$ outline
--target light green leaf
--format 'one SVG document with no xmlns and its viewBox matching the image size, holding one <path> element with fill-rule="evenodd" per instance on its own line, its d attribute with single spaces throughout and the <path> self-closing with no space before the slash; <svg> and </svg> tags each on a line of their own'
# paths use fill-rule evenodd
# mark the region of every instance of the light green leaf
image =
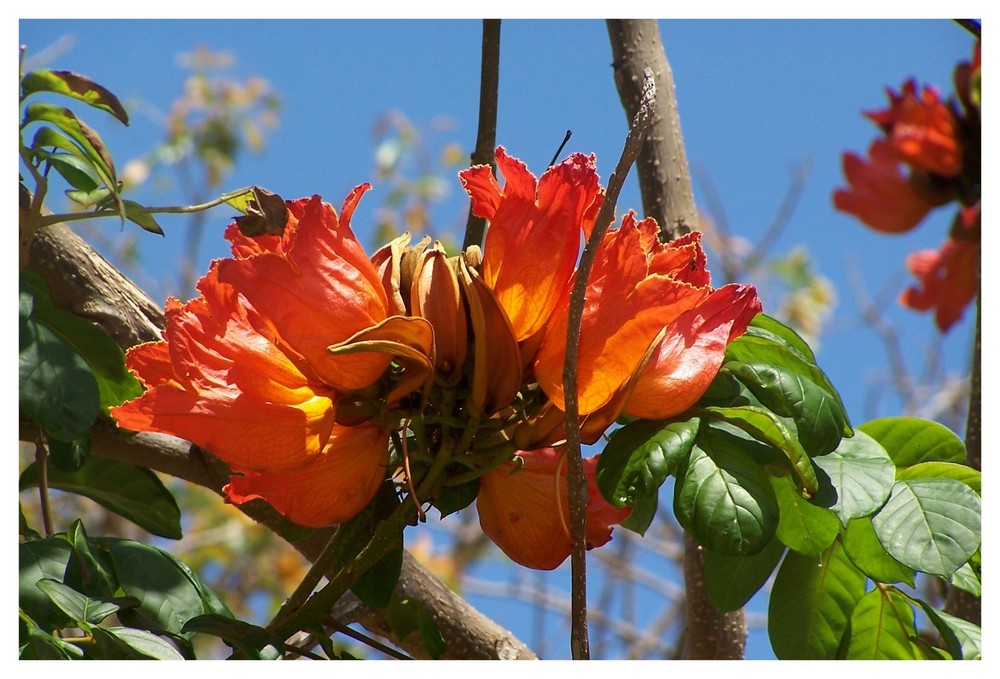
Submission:
<svg viewBox="0 0 1000 679">
<path fill-rule="evenodd" d="M 128 220 L 137 224 L 146 231 L 159 235 L 164 235 L 163 231 L 152 214 L 148 211 L 146 207 L 134 201 L 128 200 L 123 201 L 125 216 Z"/>
<path fill-rule="evenodd" d="M 859 430 L 853 437 L 842 439 L 838 449 L 831 453 L 813 458 L 812 462 L 817 469 L 821 484 L 820 491 L 816 498 L 817 503 L 830 508 L 839 516 L 842 524 L 846 525 L 850 519 L 871 515 L 883 505 L 888 497 L 894 480 L 895 468 L 886 451 L 871 437 Z"/>
<path fill-rule="evenodd" d="M 83 659 L 83 653 L 78 647 L 48 633 L 30 621 L 24 621 L 28 637 L 19 648 L 19 660 L 58 660 Z"/>
<path fill-rule="evenodd" d="M 982 586 L 980 577 L 976 570 L 971 563 L 965 563 L 952 576 L 949 581 L 951 585 L 977 597 L 982 597 Z"/>
<path fill-rule="evenodd" d="M 765 548 L 756 554 L 749 556 L 724 555 L 707 548 L 703 548 L 703 567 L 705 590 L 710 602 L 717 608 L 723 611 L 737 610 L 745 605 L 760 589 L 771 575 L 785 551 L 784 545 L 778 540 L 772 539 Z"/>
<path fill-rule="evenodd" d="M 915 571 L 899 562 L 886 552 L 876 535 L 872 523 L 871 516 L 852 520 L 848 523 L 844 536 L 844 547 L 852 562 L 867 575 L 877 582 L 888 583 L 902 582 L 915 587 Z"/>
<path fill-rule="evenodd" d="M 887 417 L 868 422 L 858 427 L 882 445 L 898 468 L 908 467 L 923 462 L 948 462 L 960 464 L 965 463 L 966 453 L 964 443 L 951 430 L 936 422 L 912 417 Z"/>
<path fill-rule="evenodd" d="M 101 659 L 124 659 L 183 660 L 184 658 L 175 647 L 160 637 L 145 630 L 121 626 L 104 628 L 94 627 L 91 631 L 94 637 Z"/>
<path fill-rule="evenodd" d="M 916 636 L 913 610 L 907 598 L 893 587 L 878 587 L 865 595 L 858 603 L 850 618 L 850 633 L 845 651 L 846 658 L 854 660 L 893 660 L 916 659 L 917 655 L 911 642 Z"/>
<path fill-rule="evenodd" d="M 900 562 L 916 570 L 948 578 L 972 556 L 979 547 L 981 536 L 981 505 L 978 495 L 965 484 L 951 479 L 912 479 L 894 484 L 888 503 L 872 518 L 875 532 L 886 551 Z"/>
<path fill-rule="evenodd" d="M 111 114 L 125 125 L 129 125 L 129 118 L 126 110 L 117 97 L 107 89 L 85 76 L 70 71 L 39 69 L 25 74 L 21 82 L 22 97 L 25 98 L 32 94 L 40 92 L 51 92 L 65 95 Z"/>
<path fill-rule="evenodd" d="M 813 504 L 799 493 L 790 477 L 770 477 L 777 498 L 780 514 L 776 535 L 781 542 L 791 549 L 802 554 L 821 554 L 835 541 L 841 526 L 838 516 L 830 510 Z"/>
<path fill-rule="evenodd" d="M 954 659 L 969 660 L 982 660 L 982 630 L 978 625 L 936 609 L 926 602 L 918 599 L 910 599 L 920 605 L 947 645 L 950 653 Z"/>
<path fill-rule="evenodd" d="M 944 462 L 922 462 L 907 467 L 897 468 L 896 480 L 904 480 L 922 478 L 949 478 L 966 484 L 981 496 L 981 472 L 964 464 Z"/>
<path fill-rule="evenodd" d="M 47 578 L 37 582 L 37 587 L 45 593 L 51 601 L 76 623 L 93 624 L 99 623 L 110 615 L 125 607 L 131 607 L 137 604 L 136 600 L 129 598 L 91 598 L 56 580 Z"/>
<path fill-rule="evenodd" d="M 774 654 L 780 659 L 834 659 L 852 612 L 865 593 L 866 576 L 849 561 L 839 542 L 835 542 L 820 558 L 788 551 L 775 578 L 768 608 L 768 632 Z"/>
</svg>

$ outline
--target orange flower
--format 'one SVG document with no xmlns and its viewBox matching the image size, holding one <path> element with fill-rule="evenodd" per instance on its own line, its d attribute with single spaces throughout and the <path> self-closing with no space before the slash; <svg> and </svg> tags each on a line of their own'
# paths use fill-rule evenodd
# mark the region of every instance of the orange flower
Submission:
<svg viewBox="0 0 1000 679">
<path fill-rule="evenodd" d="M 850 188 L 837 190 L 834 195 L 834 203 L 837 209 L 854 215 L 870 227 L 881 232 L 896 233 L 908 231 L 918 224 L 932 208 L 947 202 L 948 198 L 933 191 L 928 187 L 920 186 L 903 176 L 899 171 L 900 159 L 892 145 L 887 140 L 875 140 L 869 150 L 869 163 L 852 153 L 845 153 L 843 157 L 843 168 Z"/>
<path fill-rule="evenodd" d="M 553 448 L 517 452 L 523 460 L 523 469 L 510 461 L 482 477 L 477 505 L 482 529 L 513 561 L 530 568 L 551 570 L 559 566 L 570 554 L 571 546 L 568 524 L 568 488 L 563 451 Z M 612 506 L 604 500 L 596 484 L 596 468 L 599 455 L 583 460 L 588 489 L 586 547 L 590 549 L 604 545 L 611 539 L 612 526 L 626 519 L 631 510 Z"/>
<path fill-rule="evenodd" d="M 911 253 L 907 258 L 907 266 L 911 273 L 918 278 L 919 284 L 904 291 L 900 297 L 900 303 L 917 311 L 935 310 L 935 321 L 940 331 L 945 332 L 960 319 L 966 307 L 976 295 L 980 254 L 980 242 L 977 234 L 960 233 L 964 229 L 978 229 L 979 219 L 979 204 L 973 207 L 962 210 L 959 216 L 959 233 L 947 239 L 938 251 L 928 250 Z"/>
<path fill-rule="evenodd" d="M 881 126 L 890 142 L 903 161 L 916 168 L 947 177 L 957 176 L 962 168 L 962 146 L 958 138 L 956 120 L 950 109 L 940 100 L 939 94 L 935 88 L 926 85 L 918 98 L 915 81 L 911 79 L 904 84 L 901 95 L 887 88 L 891 104 L 889 109 L 866 113 L 867 117 Z"/>
<path fill-rule="evenodd" d="M 588 236 L 592 229 L 604 195 L 596 173 L 595 157 L 576 153 L 546 171 L 537 182 L 524 163 L 508 155 L 502 146 L 496 148 L 496 162 L 506 181 L 502 190 L 488 165 L 474 166 L 459 173 L 463 185 L 472 199 L 472 212 L 490 222 L 484 245 L 484 257 L 481 271 L 484 281 L 493 291 L 509 319 L 518 341 L 527 339 L 542 329 L 558 303 L 574 270 L 579 253 L 581 233 Z"/>
<path fill-rule="evenodd" d="M 650 218 L 637 223 L 631 211 L 623 220 L 621 228 L 607 232 L 598 250 L 588 284 L 578 348 L 578 402 L 581 415 L 594 412 L 609 402 L 631 377 L 660 332 L 685 312 L 700 305 L 712 293 L 698 231 L 666 244 L 658 242 L 656 222 Z M 559 409 L 564 411 L 563 371 L 568 320 L 568 291 L 550 322 L 534 362 L 535 375 L 540 386 Z"/>
</svg>

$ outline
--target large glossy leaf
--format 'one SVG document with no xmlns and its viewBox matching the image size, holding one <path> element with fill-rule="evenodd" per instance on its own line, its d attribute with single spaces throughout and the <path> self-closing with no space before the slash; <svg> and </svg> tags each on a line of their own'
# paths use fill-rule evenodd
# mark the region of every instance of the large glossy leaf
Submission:
<svg viewBox="0 0 1000 679">
<path fill-rule="evenodd" d="M 70 71 L 41 69 L 25 74 L 21 82 L 22 97 L 26 97 L 37 92 L 52 92 L 68 96 L 111 114 L 127 126 L 129 122 L 129 118 L 126 110 L 117 97 L 107 89 L 85 76 Z"/>
<path fill-rule="evenodd" d="M 778 517 L 777 501 L 767 475 L 759 465 L 738 447 L 713 440 L 710 449 L 703 448 L 700 441 L 693 446 L 685 465 L 681 467 L 675 487 L 674 508 L 679 522 L 694 535 L 700 543 L 724 554 L 751 555 L 761 550 L 771 539 L 777 527 Z"/>
<path fill-rule="evenodd" d="M 835 542 L 820 558 L 788 552 L 778 570 L 773 586 L 768 609 L 768 632 L 774 654 L 780 659 L 834 659 L 852 612 L 865 593 L 866 576 L 851 563 L 839 542 Z"/>
<path fill-rule="evenodd" d="M 112 160 L 98 135 L 74 115 L 72 111 L 66 108 L 43 102 L 31 103 L 26 107 L 22 127 L 26 127 L 33 123 L 49 123 L 53 125 L 79 146 L 104 184 L 115 191 L 118 184 Z"/>
<path fill-rule="evenodd" d="M 981 495 L 981 472 L 964 464 L 960 464 L 945 462 L 922 462 L 914 465 L 897 469 L 896 480 L 940 478 L 949 478 L 966 484 L 978 494 Z"/>
<path fill-rule="evenodd" d="M 72 559 L 68 565 L 64 582 L 78 588 L 80 592 L 92 597 L 112 597 L 118 587 L 110 557 L 88 537 L 81 521 L 76 519 L 65 537 L 73 549 Z"/>
<path fill-rule="evenodd" d="M 209 634 L 220 638 L 248 659 L 267 659 L 279 656 L 284 646 L 281 640 L 277 640 L 265 629 L 249 623 L 213 613 L 209 613 L 193 618 L 186 623 L 182 631 L 183 633 L 200 633 Z"/>
<path fill-rule="evenodd" d="M 75 472 L 67 472 L 54 468 L 49 469 L 48 483 L 52 488 L 85 496 L 126 518 L 154 534 L 173 539 L 181 539 L 180 511 L 173 497 L 153 471 L 149 469 L 102 457 L 91 457 L 81 469 Z M 37 486 L 38 482 L 37 466 L 33 462 L 22 474 L 20 482 L 21 489 Z"/>
<path fill-rule="evenodd" d="M 123 608 L 132 607 L 138 604 L 137 600 L 126 597 L 93 599 L 79 592 L 59 581 L 47 578 L 38 582 L 37 587 L 44 592 L 55 605 L 59 608 L 72 620 L 77 623 L 96 624 Z"/>
<path fill-rule="evenodd" d="M 724 611 L 736 610 L 744 606 L 760 589 L 771 575 L 785 551 L 784 545 L 778 539 L 772 539 L 765 548 L 756 554 L 749 556 L 724 555 L 705 547 L 703 553 L 703 569 L 705 590 L 710 602 L 717 608 Z"/>
<path fill-rule="evenodd" d="M 821 554 L 835 541 L 841 526 L 838 516 L 830 510 L 812 503 L 800 493 L 789 477 L 772 477 L 771 481 L 778 502 L 780 517 L 777 529 L 777 537 L 784 545 L 801 554 Z"/>
<path fill-rule="evenodd" d="M 811 455 L 822 455 L 836 448 L 847 425 L 843 408 L 830 393 L 804 376 L 778 366 L 757 362 L 749 363 L 729 360 L 722 369 L 735 376 L 750 389 L 762 404 L 778 416 L 790 418 L 796 423 L 797 437 L 803 448 Z"/>
<path fill-rule="evenodd" d="M 939 462 L 964 463 L 966 456 L 965 445 L 951 430 L 936 422 L 912 417 L 889 417 L 870 421 L 858 427 L 881 444 L 898 468 L 908 467 L 923 462 Z"/>
<path fill-rule="evenodd" d="M 145 630 L 118 626 L 104 628 L 96 627 L 91 630 L 95 641 L 94 655 L 101 659 L 124 659 L 141 660 L 145 659 L 164 660 L 183 660 L 184 658 L 175 647 L 160 637 Z"/>
<path fill-rule="evenodd" d="M 199 590 L 168 554 L 154 547 L 129 540 L 104 540 L 112 559 L 118 580 L 125 594 L 139 600 L 140 604 L 135 610 L 123 611 L 121 618 L 124 623 L 158 632 L 167 632 L 179 635 L 187 621 L 206 612 Z"/>
<path fill-rule="evenodd" d="M 79 659 L 83 658 L 83 653 L 78 647 L 50 634 L 29 621 L 25 626 L 26 637 L 19 638 L 19 660 L 58 660 Z"/>
<path fill-rule="evenodd" d="M 89 366 L 72 347 L 33 317 L 34 307 L 31 293 L 22 283 L 20 294 L 19 361 L 19 408 L 22 415 L 31 419 L 53 437 L 66 441 L 78 439 L 87 432 L 99 413 L 100 401 L 98 385 Z"/>
<path fill-rule="evenodd" d="M 784 420 L 764 407 L 748 405 L 733 407 L 708 407 L 702 411 L 707 417 L 716 418 L 745 432 L 755 439 L 782 453 L 787 464 L 785 468 L 793 473 L 801 490 L 814 496 L 818 489 L 818 483 L 811 461 L 799 442 L 797 437 Z"/>
<path fill-rule="evenodd" d="M 856 660 L 893 660 L 914 659 L 918 657 L 911 641 L 916 635 L 914 624 L 914 613 L 909 601 L 902 593 L 892 587 L 878 587 L 865 595 L 858 603 L 850 618 L 850 633 L 845 649 L 845 658 Z"/>
<path fill-rule="evenodd" d="M 884 550 L 875 533 L 870 516 L 849 521 L 844 536 L 844 547 L 851 561 L 867 575 L 877 582 L 888 583 L 902 582 L 915 587 L 915 570 L 902 564 Z"/>
<path fill-rule="evenodd" d="M 916 570 L 948 578 L 974 554 L 979 547 L 981 536 L 981 505 L 978 495 L 965 484 L 951 479 L 913 479 L 897 482 L 892 488 L 892 493 L 887 503 L 872 519 L 875 532 L 886 551 L 900 562 Z"/>
<path fill-rule="evenodd" d="M 804 359 L 815 364 L 815 357 L 807 342 L 791 328 L 776 319 L 765 314 L 759 314 L 751 321 L 746 334 L 752 334 L 763 331 L 778 339 L 780 343 L 792 350 Z"/>
<path fill-rule="evenodd" d="M 56 629 L 70 623 L 69 619 L 35 584 L 47 578 L 63 581 L 72 552 L 70 545 L 61 537 L 49 537 L 44 539 L 25 542 L 19 545 L 19 604 L 21 609 L 41 627 L 46 630 Z"/>
<path fill-rule="evenodd" d="M 671 422 L 637 420 L 614 431 L 599 459 L 596 472 L 598 487 L 607 501 L 618 506 L 632 505 L 640 508 L 651 507 L 654 513 L 659 489 L 667 477 L 675 472 L 689 454 L 700 425 L 698 417 L 687 420 Z M 642 535 L 654 516 L 645 510 L 640 524 L 629 526 Z"/>
<path fill-rule="evenodd" d="M 887 453 L 876 441 L 859 429 L 852 438 L 843 438 L 836 451 L 812 459 L 820 478 L 820 491 L 816 498 L 818 503 L 831 509 L 837 514 L 845 526 L 850 519 L 869 516 L 879 509 L 888 498 L 894 481 L 895 468 Z"/>
<path fill-rule="evenodd" d="M 982 630 L 978 625 L 936 609 L 924 601 L 916 599 L 911 599 L 922 608 L 945 642 L 951 655 L 955 659 L 970 660 L 982 660 Z"/>
</svg>

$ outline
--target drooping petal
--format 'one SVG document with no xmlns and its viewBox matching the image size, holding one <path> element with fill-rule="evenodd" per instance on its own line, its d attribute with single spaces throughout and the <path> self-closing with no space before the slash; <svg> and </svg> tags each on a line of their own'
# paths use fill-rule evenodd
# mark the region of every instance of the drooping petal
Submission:
<svg viewBox="0 0 1000 679">
<path fill-rule="evenodd" d="M 927 186 L 918 185 L 901 174 L 899 157 L 886 140 L 876 140 L 869 149 L 869 163 L 851 152 L 843 155 L 843 170 L 850 187 L 834 192 L 834 204 L 837 209 L 852 214 L 874 230 L 890 233 L 898 233 L 908 231 L 921 222 L 930 210 L 948 200 L 947 196 L 941 195 Z"/>
<path fill-rule="evenodd" d="M 388 459 L 388 431 L 373 425 L 362 425 L 351 427 L 336 425 L 324 450 L 307 466 L 285 473 L 259 473 L 245 470 L 242 476 L 234 476 L 225 490 L 230 501 L 238 505 L 256 498 L 264 499 L 286 518 L 303 526 L 320 527 L 344 522 L 358 514 L 371 500 L 385 476 Z"/>
<path fill-rule="evenodd" d="M 980 255 L 980 245 L 978 241 L 950 238 L 937 251 L 929 250 L 912 253 L 907 257 L 907 267 L 918 280 L 918 284 L 907 289 L 900 295 L 900 304 L 919 311 L 934 310 L 936 324 L 941 332 L 947 332 L 962 316 L 965 309 L 975 297 Z"/>
<path fill-rule="evenodd" d="M 549 571 L 559 566 L 570 555 L 571 545 L 567 521 L 569 514 L 564 453 L 554 448 L 518 452 L 524 463 L 520 470 L 514 462 L 507 463 L 482 477 L 477 506 L 482 529 L 512 560 L 527 567 Z M 614 507 L 604 500 L 596 484 L 597 456 L 583 460 L 588 485 L 587 526 L 587 549 L 603 546 L 611 539 L 612 525 L 619 523 L 629 515 L 631 509 Z"/>
<path fill-rule="evenodd" d="M 683 314 L 667 326 L 663 337 L 645 365 L 624 407 L 625 414 L 643 419 L 663 419 L 685 411 L 698 400 L 715 377 L 724 360 L 727 343 L 744 333 L 748 324 L 761 310 L 761 305 L 753 286 L 731 284 L 715 290 L 704 302 Z"/>
<path fill-rule="evenodd" d="M 346 199 L 339 221 L 334 209 L 315 196 L 304 205 L 295 233 L 295 239 L 286 253 L 266 252 L 247 259 L 220 261 L 218 278 L 237 289 L 263 317 L 267 318 L 286 343 L 306 360 L 320 378 L 338 390 L 347 391 L 364 388 L 373 382 L 388 366 L 389 357 L 371 354 L 356 358 L 349 373 L 326 351 L 327 347 L 385 319 L 388 302 L 379 274 L 355 238 L 349 226 L 350 216 L 368 185 L 361 185 Z"/>
<path fill-rule="evenodd" d="M 502 146 L 496 149 L 496 162 L 505 179 L 503 190 L 478 167 L 461 173 L 463 184 L 472 197 L 473 212 L 490 220 L 484 247 L 482 273 L 484 281 L 492 289 L 511 322 L 517 340 L 521 341 L 537 333 L 549 319 L 571 276 L 579 253 L 581 234 L 590 233 L 603 192 L 596 173 L 595 158 L 577 153 L 547 170 L 538 182 L 522 162 L 508 155 Z"/>
<path fill-rule="evenodd" d="M 388 243 L 373 254 L 371 258 L 372 264 L 376 267 L 385 290 L 389 305 L 387 311 L 388 316 L 401 315 L 406 315 L 406 305 L 402 295 L 401 282 L 401 263 L 404 249 L 409 242 L 411 235 L 407 232 Z"/>
<path fill-rule="evenodd" d="M 577 368 L 579 413 L 584 416 L 604 406 L 627 381 L 659 332 L 684 312 L 698 305 L 711 291 L 710 286 L 690 284 L 683 278 L 708 279 L 698 268 L 703 259 L 697 237 L 685 240 L 676 248 L 659 244 L 645 233 L 656 225 L 651 219 L 636 223 L 631 213 L 624 218 L 621 228 L 607 233 L 597 253 L 591 274 L 581 323 Z M 535 374 L 539 384 L 549 397 L 560 409 L 564 409 L 563 376 L 568 320 L 568 292 L 548 326 L 534 363 Z M 656 271 L 650 268 L 654 263 L 662 268 Z"/>
</svg>

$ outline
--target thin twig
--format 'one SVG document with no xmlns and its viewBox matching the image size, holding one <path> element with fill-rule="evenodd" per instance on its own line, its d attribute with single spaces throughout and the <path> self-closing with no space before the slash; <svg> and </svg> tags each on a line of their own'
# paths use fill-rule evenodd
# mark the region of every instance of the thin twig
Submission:
<svg viewBox="0 0 1000 679">
<path fill-rule="evenodd" d="M 954 21 L 973 35 L 978 39 L 981 38 L 981 23 L 979 20 L 967 19 L 955 19 Z"/>
<path fill-rule="evenodd" d="M 548 167 L 552 167 L 557 162 L 559 155 L 562 151 L 568 142 L 572 135 L 572 131 L 567 129 L 563 140 L 553 155 Z"/>
<path fill-rule="evenodd" d="M 616 202 L 628 172 L 639 153 L 643 136 L 649 123 L 655 103 L 656 90 L 652 72 L 646 68 L 642 102 L 629 131 L 620 160 L 609 180 L 605 197 L 581 258 L 570 299 L 563 379 L 566 413 L 569 501 L 572 542 L 571 560 L 572 582 L 571 646 L 573 659 L 589 659 L 589 641 L 587 635 L 586 591 L 586 521 L 587 487 L 582 465 L 577 384 L 578 345 L 587 284 L 597 251 L 605 233 L 613 221 Z"/>
<path fill-rule="evenodd" d="M 484 19 L 483 26 L 480 88 L 480 106 L 476 147 L 471 157 L 472 165 L 489 165 L 495 169 L 493 161 L 496 144 L 496 135 L 499 77 L 500 41 L 500 19 Z M 463 246 L 463 251 L 473 245 L 482 246 L 487 221 L 473 214 L 470 205 Z"/>
<path fill-rule="evenodd" d="M 324 620 L 324 625 L 340 633 L 381 652 L 391 658 L 401 660 L 413 660 L 413 658 L 395 649 L 384 644 L 373 638 L 343 624 L 338 621 L 331 616 L 327 616 Z"/>
</svg>

